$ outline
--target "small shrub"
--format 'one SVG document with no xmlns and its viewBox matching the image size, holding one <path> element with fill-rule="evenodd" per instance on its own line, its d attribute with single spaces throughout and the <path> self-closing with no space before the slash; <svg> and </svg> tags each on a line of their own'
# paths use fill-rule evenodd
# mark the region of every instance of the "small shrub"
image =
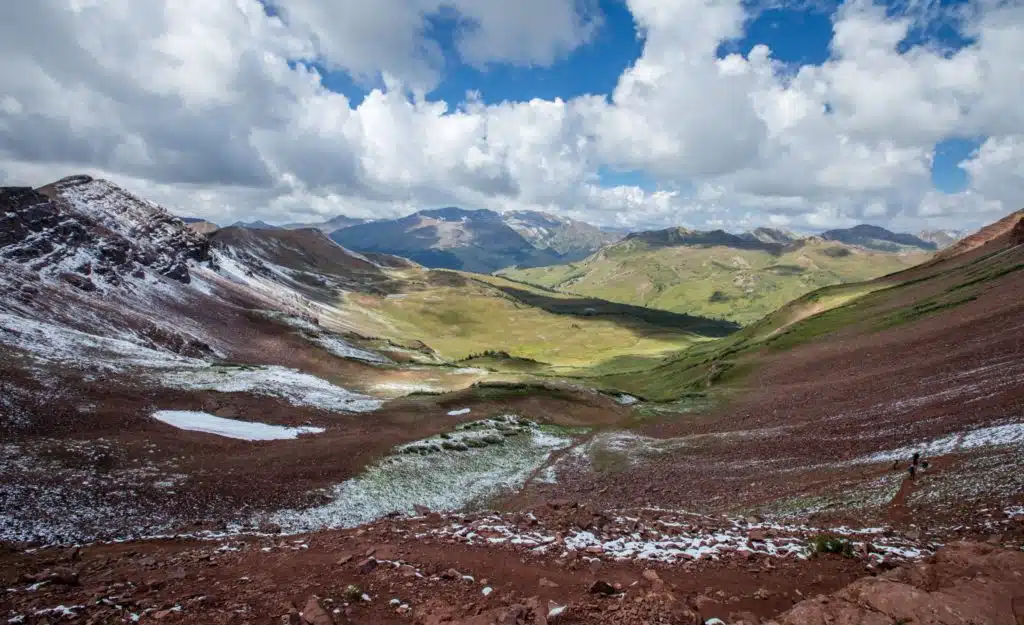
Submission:
<svg viewBox="0 0 1024 625">
<path fill-rule="evenodd" d="M 814 537 L 811 541 L 810 547 L 812 554 L 838 554 L 847 557 L 852 557 L 854 553 L 853 543 L 849 540 L 841 537 L 823 534 Z"/>
<path fill-rule="evenodd" d="M 361 600 L 363 592 L 358 586 L 349 584 L 344 590 L 342 594 L 344 600 L 349 603 L 355 603 Z"/>
</svg>

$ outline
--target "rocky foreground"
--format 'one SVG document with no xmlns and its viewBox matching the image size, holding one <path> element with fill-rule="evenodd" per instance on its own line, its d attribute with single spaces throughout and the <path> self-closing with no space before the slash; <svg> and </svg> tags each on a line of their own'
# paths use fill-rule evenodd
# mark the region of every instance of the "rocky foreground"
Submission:
<svg viewBox="0 0 1024 625">
<path fill-rule="evenodd" d="M 424 625 L 537 625 L 583 623 L 778 624 L 783 625 L 845 623 L 1019 624 L 1024 613 L 1024 516 L 1007 517 L 984 542 L 954 541 L 944 545 L 888 530 L 835 530 L 827 535 L 837 542 L 822 544 L 820 531 L 803 526 L 789 527 L 755 519 L 734 519 L 649 512 L 633 517 L 605 513 L 568 502 L 552 502 L 536 514 L 443 515 L 427 512 L 410 519 L 391 518 L 360 528 L 287 536 L 268 526 L 252 534 L 229 536 L 223 529 L 198 531 L 186 537 L 59 548 L 10 547 L 0 555 L 0 582 L 4 586 L 0 615 L 10 623 L 271 623 L 318 625 L 396 623 Z"/>
</svg>

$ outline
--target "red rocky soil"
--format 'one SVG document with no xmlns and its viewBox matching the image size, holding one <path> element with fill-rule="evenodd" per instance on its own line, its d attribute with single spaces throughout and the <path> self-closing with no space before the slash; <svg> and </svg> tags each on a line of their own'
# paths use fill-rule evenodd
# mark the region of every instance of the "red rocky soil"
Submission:
<svg viewBox="0 0 1024 625">
<path fill-rule="evenodd" d="M 986 544 L 957 542 L 927 560 L 894 568 L 869 564 L 862 556 L 822 555 L 806 559 L 738 553 L 715 560 L 701 558 L 672 566 L 564 552 L 538 553 L 528 545 L 476 545 L 432 533 L 454 520 L 430 514 L 412 521 L 388 520 L 355 530 L 327 531 L 301 536 L 238 537 L 204 541 L 183 539 L 23 551 L 12 549 L 0 554 L 0 581 L 7 590 L 0 600 L 0 612 L 11 623 L 234 623 L 482 625 L 701 623 L 716 618 L 730 624 L 757 624 L 774 617 L 782 625 L 829 623 L 930 624 L 1019 623 L 1024 596 L 1024 553 Z M 474 517 L 458 517 L 457 522 L 471 524 Z"/>
</svg>

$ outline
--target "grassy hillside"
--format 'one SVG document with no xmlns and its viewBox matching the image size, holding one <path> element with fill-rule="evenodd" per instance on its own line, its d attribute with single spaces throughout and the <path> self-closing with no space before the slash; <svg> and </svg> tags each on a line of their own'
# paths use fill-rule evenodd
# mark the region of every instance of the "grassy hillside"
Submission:
<svg viewBox="0 0 1024 625">
<path fill-rule="evenodd" d="M 858 336 L 890 329 L 950 310 L 976 300 L 990 290 L 998 290 L 1005 281 L 1020 280 L 1024 269 L 1024 246 L 1008 247 L 1002 242 L 975 250 L 962 257 L 945 259 L 871 281 L 827 287 L 802 296 L 757 322 L 726 338 L 699 344 L 686 351 L 664 359 L 654 366 L 603 375 L 599 368 L 594 370 L 589 381 L 600 387 L 628 392 L 653 400 L 671 400 L 716 388 L 724 391 L 742 385 L 744 376 L 774 353 L 833 336 Z"/>
<path fill-rule="evenodd" d="M 738 328 L 727 323 L 543 291 L 494 277 L 448 271 L 409 270 L 402 273 L 394 294 L 349 293 L 343 305 L 349 321 L 363 333 L 406 343 L 423 341 L 448 361 L 466 360 L 479 364 L 518 371 L 542 369 L 591 367 L 626 355 L 637 358 L 658 357 L 684 349 L 710 338 L 724 336 Z M 504 352 L 509 358 L 483 357 L 485 352 Z"/>
<path fill-rule="evenodd" d="M 833 242 L 811 239 L 804 243 L 777 250 L 741 249 L 725 246 L 658 246 L 639 240 L 628 240 L 606 248 L 579 263 L 527 269 L 502 270 L 499 276 L 559 291 L 663 310 L 725 319 L 743 324 L 750 324 L 798 297 L 825 286 L 871 279 L 919 264 L 930 256 L 926 253 L 898 254 L 870 251 Z"/>
</svg>

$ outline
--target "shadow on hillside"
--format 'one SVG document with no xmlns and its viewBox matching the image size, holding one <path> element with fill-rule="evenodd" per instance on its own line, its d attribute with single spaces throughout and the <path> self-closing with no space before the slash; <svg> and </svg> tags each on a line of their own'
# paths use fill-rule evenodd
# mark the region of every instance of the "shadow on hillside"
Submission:
<svg viewBox="0 0 1024 625">
<path fill-rule="evenodd" d="M 525 289 L 488 283 L 487 284 L 528 305 L 540 308 L 550 313 L 580 316 L 600 316 L 615 320 L 630 321 L 641 320 L 654 326 L 674 330 L 683 330 L 710 337 L 724 337 L 740 329 L 740 325 L 733 322 L 708 318 L 625 304 L 616 303 L 594 298 L 564 295 L 557 297 L 545 295 Z"/>
</svg>

